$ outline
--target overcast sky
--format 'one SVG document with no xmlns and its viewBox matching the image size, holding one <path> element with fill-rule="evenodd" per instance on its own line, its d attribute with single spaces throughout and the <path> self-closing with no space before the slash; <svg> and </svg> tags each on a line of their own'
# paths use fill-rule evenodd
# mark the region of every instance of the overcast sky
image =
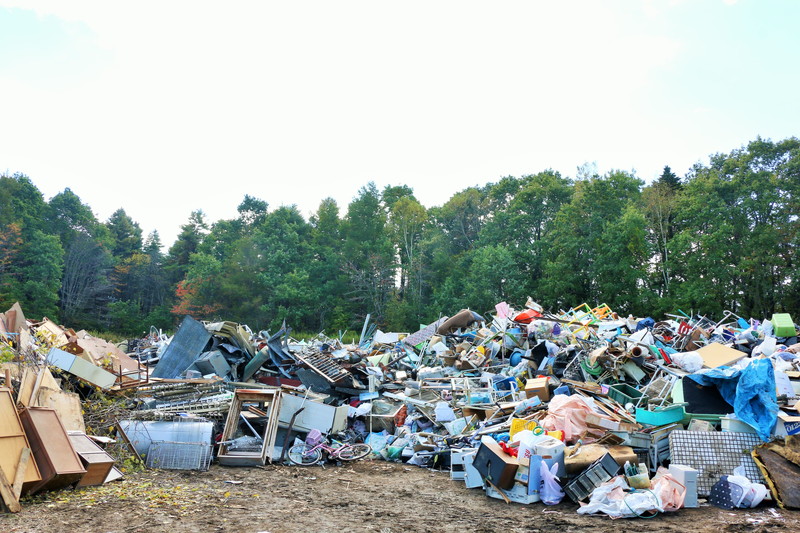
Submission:
<svg viewBox="0 0 800 533">
<path fill-rule="evenodd" d="M 553 168 L 570 177 L 584 162 L 596 162 L 601 173 L 611 169 L 631 170 L 649 182 L 668 164 L 680 175 L 712 153 L 732 151 L 759 135 L 776 140 L 800 134 L 800 2 L 791 0 L 537 1 L 324 1 L 242 2 L 162 1 L 112 2 L 0 0 L 0 172 L 23 172 L 50 198 L 68 186 L 104 220 L 121 206 L 148 232 L 157 229 L 168 246 L 194 209 L 203 209 L 211 220 L 233 217 L 245 193 L 264 199 L 273 207 L 295 203 L 307 217 L 325 196 L 335 198 L 343 210 L 365 183 L 410 185 L 424 205 L 440 205 L 462 188 Z"/>
</svg>

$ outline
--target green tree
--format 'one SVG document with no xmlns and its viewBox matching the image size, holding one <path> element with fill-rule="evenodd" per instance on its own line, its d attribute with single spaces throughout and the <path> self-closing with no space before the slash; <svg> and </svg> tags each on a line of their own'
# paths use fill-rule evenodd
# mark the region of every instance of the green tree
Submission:
<svg viewBox="0 0 800 533">
<path fill-rule="evenodd" d="M 320 204 L 315 214 L 309 219 L 312 259 L 308 265 L 310 277 L 315 289 L 317 321 L 319 329 L 331 328 L 340 330 L 345 329 L 350 325 L 347 319 L 349 312 L 346 296 L 347 290 L 347 277 L 344 271 L 342 224 L 337 203 L 331 198 L 325 198 Z"/>
<path fill-rule="evenodd" d="M 668 187 L 673 190 L 677 190 L 681 188 L 681 182 L 679 177 L 673 172 L 669 166 L 665 166 L 662 173 L 657 181 L 657 183 Z"/>
<path fill-rule="evenodd" d="M 344 267 L 349 278 L 350 298 L 361 313 L 369 313 L 378 321 L 383 321 L 387 301 L 391 296 L 394 286 L 395 263 L 393 249 L 387 227 L 387 216 L 381 204 L 381 197 L 373 182 L 361 188 L 358 195 L 349 205 L 343 228 Z"/>
<path fill-rule="evenodd" d="M 481 230 L 478 245 L 502 245 L 510 252 L 521 284 L 515 290 L 521 293 L 532 295 L 537 293 L 542 274 L 543 251 L 543 240 L 553 228 L 555 217 L 562 206 L 570 200 L 573 186 L 571 180 L 562 177 L 556 171 L 549 170 L 516 180 L 516 187 L 509 183 L 510 178 L 506 178 L 500 182 L 501 192 L 490 190 L 490 195 L 496 198 L 501 195 L 502 202 L 495 200 L 498 206 L 492 216 Z"/>
<path fill-rule="evenodd" d="M 58 238 L 52 235 L 48 235 L 39 230 L 34 230 L 21 248 L 19 260 L 17 264 L 18 272 L 18 283 L 16 289 L 12 294 L 13 299 L 18 300 L 30 317 L 48 316 L 58 321 L 57 305 L 58 301 L 58 290 L 60 285 L 63 262 L 63 250 Z"/>
<path fill-rule="evenodd" d="M 796 203 L 796 176 L 794 168 L 800 142 L 793 137 L 777 143 L 759 138 L 728 154 L 713 155 L 709 166 L 697 165 L 693 168 L 676 209 L 676 219 L 680 230 L 670 244 L 671 255 L 683 257 L 683 261 L 675 266 L 676 292 L 678 304 L 715 314 L 727 309 L 744 315 L 769 316 L 773 311 L 786 305 L 782 301 L 796 274 L 796 252 L 786 249 L 785 243 L 791 241 L 797 225 L 796 217 L 790 210 Z"/>
<path fill-rule="evenodd" d="M 141 251 L 142 245 L 142 231 L 140 226 L 127 215 L 124 209 L 117 209 L 111 216 L 106 224 L 112 239 L 111 253 L 117 258 L 124 260 Z"/>
<path fill-rule="evenodd" d="M 168 256 L 166 260 L 166 268 L 169 275 L 171 283 L 176 283 L 181 280 L 185 279 L 189 268 L 191 255 L 199 251 L 199 247 L 205 235 L 208 231 L 208 225 L 205 220 L 205 213 L 201 210 L 194 210 L 190 215 L 188 222 L 181 226 L 181 230 L 176 240 L 170 248 L 168 252 Z"/>
<path fill-rule="evenodd" d="M 563 205 L 556 215 L 553 229 L 547 237 L 544 246 L 547 251 L 541 288 L 545 300 L 560 306 L 570 307 L 585 302 L 592 305 L 602 303 L 601 299 L 608 296 L 608 292 L 600 288 L 601 271 L 609 266 L 600 260 L 603 250 L 614 234 L 612 223 L 621 217 L 629 203 L 637 203 L 640 198 L 641 180 L 626 172 L 614 171 L 602 177 L 593 177 L 577 181 L 570 202 Z M 620 257 L 621 264 L 630 264 L 631 259 Z M 605 302 L 612 306 L 616 303 L 616 299 Z M 633 251 L 625 249 L 619 251 L 626 254 Z"/>
<path fill-rule="evenodd" d="M 0 228 L 8 227 L 12 223 L 16 223 L 24 236 L 35 230 L 45 230 L 44 223 L 49 208 L 44 201 L 43 195 L 27 176 L 17 173 L 11 176 L 4 174 L 0 175 Z"/>
</svg>

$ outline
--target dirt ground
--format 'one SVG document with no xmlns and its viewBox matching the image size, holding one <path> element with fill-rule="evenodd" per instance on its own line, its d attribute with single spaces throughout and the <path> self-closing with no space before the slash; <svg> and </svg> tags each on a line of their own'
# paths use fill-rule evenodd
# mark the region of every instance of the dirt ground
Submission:
<svg viewBox="0 0 800 533">
<path fill-rule="evenodd" d="M 800 512 L 764 506 L 754 510 L 726 511 L 710 506 L 661 515 L 651 520 L 635 519 L 612 520 L 604 516 L 581 516 L 576 513 L 577 506 L 568 502 L 552 508 L 539 503 L 526 506 L 488 498 L 480 489 L 466 489 L 461 482 L 450 481 L 448 473 L 380 461 L 362 461 L 351 465 L 318 467 L 269 466 L 261 468 L 230 468 L 214 466 L 207 472 L 145 471 L 106 486 L 56 492 L 23 501 L 23 510 L 17 514 L 0 514 L 0 533 L 53 533 L 220 532 L 254 533 L 371 531 L 380 532 L 532 532 L 591 531 L 598 533 L 654 531 L 747 532 L 800 531 Z"/>
</svg>

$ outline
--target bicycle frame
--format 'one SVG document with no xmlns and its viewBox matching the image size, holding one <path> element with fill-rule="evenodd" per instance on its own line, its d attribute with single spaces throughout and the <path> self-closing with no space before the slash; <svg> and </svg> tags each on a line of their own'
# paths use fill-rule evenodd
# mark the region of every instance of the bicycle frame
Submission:
<svg viewBox="0 0 800 533">
<path fill-rule="evenodd" d="M 336 459 L 342 451 L 348 450 L 351 446 L 348 444 L 339 442 L 334 440 L 334 442 L 341 445 L 335 448 L 328 445 L 327 441 L 323 440 L 314 446 L 308 449 L 304 453 L 304 455 L 309 455 L 313 454 L 317 450 L 321 450 L 327 453 L 330 458 Z"/>
</svg>

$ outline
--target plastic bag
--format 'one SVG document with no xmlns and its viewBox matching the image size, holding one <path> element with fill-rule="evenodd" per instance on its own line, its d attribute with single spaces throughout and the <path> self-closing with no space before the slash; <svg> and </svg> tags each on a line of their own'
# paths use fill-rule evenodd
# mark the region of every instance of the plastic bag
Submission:
<svg viewBox="0 0 800 533">
<path fill-rule="evenodd" d="M 704 362 L 701 356 L 696 351 L 692 351 L 688 352 L 680 352 L 669 355 L 676 365 L 687 372 L 692 373 L 699 371 L 703 366 Z"/>
<path fill-rule="evenodd" d="M 555 395 L 548 404 L 548 414 L 543 420 L 540 425 L 547 431 L 564 431 L 566 442 L 575 442 L 587 429 L 586 418 L 588 414 L 594 414 L 595 411 L 591 405 L 592 400 L 584 397 L 575 395 L 571 396 L 561 395 Z"/>
<path fill-rule="evenodd" d="M 764 484 L 751 482 L 746 476 L 744 467 L 741 465 L 733 470 L 733 476 L 728 476 L 728 482 L 736 484 L 743 488 L 743 493 L 742 498 L 738 504 L 739 507 L 748 507 L 753 508 L 759 505 L 768 494 L 768 490 Z"/>
<path fill-rule="evenodd" d="M 543 460 L 540 465 L 540 475 L 541 479 L 540 494 L 541 501 L 547 505 L 556 505 L 560 503 L 564 497 L 564 493 L 559 483 L 559 479 L 556 475 L 558 468 L 558 463 L 554 463 L 550 469 Z"/>
<path fill-rule="evenodd" d="M 454 421 L 456 417 L 452 408 L 445 402 L 438 402 L 435 407 L 434 411 L 435 417 L 437 423 L 448 422 Z"/>
<path fill-rule="evenodd" d="M 657 491 L 647 490 L 628 492 L 629 487 L 622 476 L 618 476 L 594 489 L 592 493 L 588 504 L 584 504 L 576 511 L 580 514 L 604 513 L 613 518 L 632 517 L 636 516 L 640 517 L 649 511 L 664 512 L 663 504 Z"/>
<path fill-rule="evenodd" d="M 686 487 L 679 482 L 671 475 L 667 469 L 663 467 L 659 467 L 656 475 L 651 481 L 650 489 L 661 498 L 663 508 L 665 512 L 675 511 L 683 507 L 686 495 Z"/>
</svg>

